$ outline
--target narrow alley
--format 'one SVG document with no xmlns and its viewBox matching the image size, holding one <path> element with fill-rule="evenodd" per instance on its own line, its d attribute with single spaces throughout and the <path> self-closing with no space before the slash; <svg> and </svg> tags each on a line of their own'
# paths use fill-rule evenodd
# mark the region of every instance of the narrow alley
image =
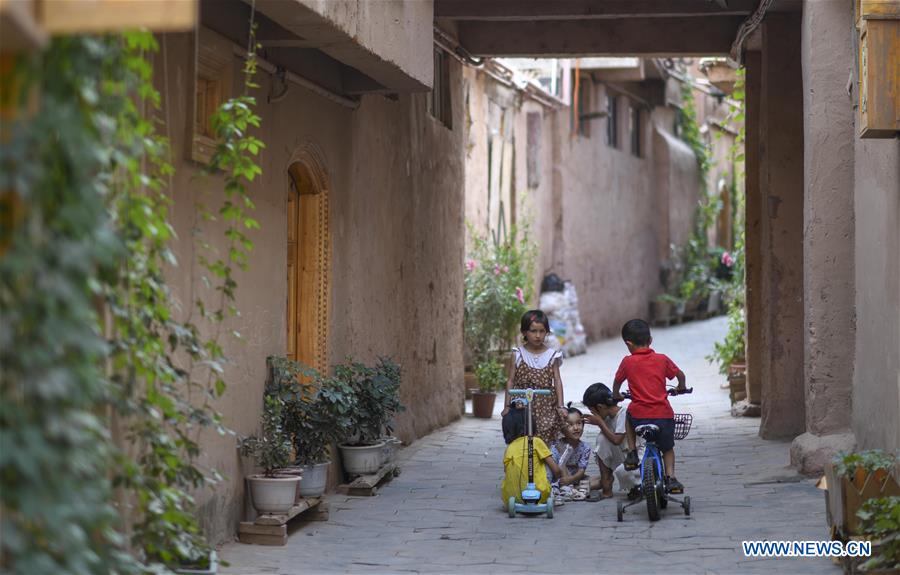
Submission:
<svg viewBox="0 0 900 575">
<path fill-rule="evenodd" d="M 482 421 L 468 416 L 417 441 L 400 453 L 402 473 L 371 498 L 329 495 L 330 521 L 298 525 L 284 548 L 229 544 L 220 553 L 231 564 L 223 572 L 237 575 L 342 572 L 502 573 L 507 572 L 738 573 L 837 573 L 841 570 L 826 558 L 755 559 L 743 557 L 742 540 L 825 540 L 827 535 L 822 493 L 811 480 L 788 468 L 790 441 L 762 441 L 758 436 L 759 418 L 731 418 L 727 391 L 719 388 L 722 378 L 704 358 L 726 330 L 726 319 L 720 318 L 654 330 L 654 348 L 671 356 L 683 369 L 695 393 L 672 400 L 676 412 L 692 412 L 695 421 L 687 439 L 676 445 L 680 477 L 693 501 L 691 517 L 670 506 L 659 522 L 650 524 L 642 504 L 629 508 L 622 523 L 616 521 L 616 500 L 565 503 L 551 520 L 541 517 L 508 518 L 499 500 L 504 445 L 498 417 Z M 587 354 L 565 360 L 562 369 L 566 400 L 580 401 L 583 390 L 594 381 L 609 382 L 626 350 L 619 338 L 592 343 Z M 592 445 L 597 428 L 587 427 L 584 439 Z M 593 461 L 588 473 L 598 473 Z"/>
</svg>

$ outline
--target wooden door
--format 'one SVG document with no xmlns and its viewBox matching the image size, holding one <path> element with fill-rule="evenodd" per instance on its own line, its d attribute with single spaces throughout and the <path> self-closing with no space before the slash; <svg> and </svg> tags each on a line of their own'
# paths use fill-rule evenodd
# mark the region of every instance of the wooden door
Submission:
<svg viewBox="0 0 900 575">
<path fill-rule="evenodd" d="M 287 311 L 287 356 L 304 364 L 322 371 L 327 368 L 327 343 L 330 248 L 328 234 L 328 194 L 325 182 L 308 163 L 297 161 L 289 167 L 290 184 L 287 220 L 287 290 L 288 294 Z"/>
</svg>

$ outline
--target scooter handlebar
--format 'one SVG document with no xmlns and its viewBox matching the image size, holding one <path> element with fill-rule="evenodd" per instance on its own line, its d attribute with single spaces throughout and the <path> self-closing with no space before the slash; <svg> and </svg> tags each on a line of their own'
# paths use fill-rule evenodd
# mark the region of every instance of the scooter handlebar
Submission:
<svg viewBox="0 0 900 575">
<path fill-rule="evenodd" d="M 534 395 L 551 395 L 552 392 L 550 390 L 540 389 L 532 389 L 511 389 L 507 391 L 511 395 L 526 395 L 530 392 Z"/>
</svg>

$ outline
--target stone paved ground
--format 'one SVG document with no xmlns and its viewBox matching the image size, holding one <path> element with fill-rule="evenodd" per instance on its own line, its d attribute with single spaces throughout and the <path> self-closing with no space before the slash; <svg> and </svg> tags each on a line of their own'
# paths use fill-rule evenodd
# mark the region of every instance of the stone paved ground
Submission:
<svg viewBox="0 0 900 575">
<path fill-rule="evenodd" d="M 642 503 L 629 509 L 622 524 L 616 521 L 615 501 L 566 503 L 551 520 L 544 517 L 506 517 L 499 496 L 504 446 L 498 418 L 477 421 L 469 416 L 418 441 L 401 451 L 402 473 L 372 498 L 330 496 L 331 517 L 328 522 L 299 525 L 285 547 L 263 547 L 232 543 L 220 550 L 231 566 L 223 570 L 230 574 L 371 573 L 768 573 L 838 574 L 840 570 L 827 559 L 792 558 L 756 559 L 742 556 L 741 540 L 827 540 L 822 491 L 787 467 L 789 442 L 761 441 L 757 436 L 758 419 L 737 419 L 729 416 L 727 391 L 720 389 L 721 378 L 703 358 L 725 331 L 724 317 L 654 331 L 654 348 L 671 356 L 685 372 L 695 394 L 674 399 L 676 410 L 694 413 L 694 425 L 688 438 L 676 445 L 679 477 L 693 501 L 691 518 L 671 504 L 660 521 L 650 524 Z M 589 383 L 600 380 L 609 383 L 626 348 L 618 339 L 594 343 L 587 354 L 567 360 L 562 371 L 567 399 L 578 400 Z M 585 439 L 592 444 L 596 429 L 588 427 Z"/>
</svg>

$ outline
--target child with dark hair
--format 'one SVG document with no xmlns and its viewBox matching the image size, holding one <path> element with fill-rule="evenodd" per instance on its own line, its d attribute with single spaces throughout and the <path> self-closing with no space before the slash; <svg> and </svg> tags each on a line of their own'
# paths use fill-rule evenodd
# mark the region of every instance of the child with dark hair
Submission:
<svg viewBox="0 0 900 575">
<path fill-rule="evenodd" d="M 552 445 L 557 439 L 568 412 L 564 406 L 563 389 L 559 369 L 562 362 L 562 352 L 545 345 L 546 336 L 550 333 L 548 317 L 542 310 L 530 310 L 521 317 L 521 329 L 523 344 L 514 349 L 514 358 L 505 390 L 516 389 L 547 389 L 552 391 L 552 395 L 535 397 L 532 406 L 535 430 L 535 434 L 543 440 L 546 445 Z M 506 415 L 510 410 L 511 395 L 506 393 L 506 406 L 501 414 Z"/>
<path fill-rule="evenodd" d="M 502 501 L 505 506 L 510 496 L 522 504 L 521 493 L 528 483 L 528 458 L 527 411 L 520 402 L 516 402 L 508 408 L 502 419 L 502 428 L 507 447 L 503 459 L 505 475 L 501 488 Z M 533 477 L 536 489 L 542 493 L 540 503 L 545 503 L 551 491 L 547 468 L 555 475 L 562 474 L 547 446 L 541 438 L 533 436 Z"/>
<path fill-rule="evenodd" d="M 585 422 L 597 425 L 601 432 L 597 435 L 594 452 L 601 474 L 591 478 L 590 485 L 591 489 L 601 489 L 601 498 L 613 497 L 613 478 L 618 479 L 620 488 L 627 491 L 629 499 L 639 498 L 638 478 L 635 471 L 625 471 L 624 465 L 626 446 L 626 424 L 627 410 L 619 405 L 619 401 L 613 398 L 611 390 L 604 383 L 595 383 L 588 387 L 583 396 L 583 403 L 592 413 L 585 418 Z"/>
<path fill-rule="evenodd" d="M 622 382 L 627 381 L 632 400 L 628 408 L 626 434 L 629 451 L 624 464 L 626 470 L 636 469 L 639 465 L 634 430 L 638 425 L 653 424 L 659 426 L 658 447 L 663 454 L 667 489 L 671 493 L 683 493 L 683 486 L 674 476 L 675 464 L 674 441 L 674 412 L 668 400 L 666 381 L 678 378 L 677 391 L 686 390 L 684 373 L 667 356 L 657 353 L 649 347 L 652 342 L 649 325 L 644 320 L 634 319 L 625 323 L 622 329 L 622 337 L 630 353 L 622 361 L 615 376 L 612 393 L 613 399 L 621 399 L 619 392 Z"/>
<path fill-rule="evenodd" d="M 551 454 L 561 470 L 561 475 L 556 475 L 556 481 L 560 490 L 561 499 L 583 500 L 587 495 L 577 489 L 580 481 L 586 477 L 586 473 L 590 458 L 591 450 L 587 443 L 581 440 L 583 432 L 583 413 L 578 409 L 572 406 L 570 401 L 567 407 L 568 414 L 563 427 L 563 437 L 551 444 Z"/>
</svg>

